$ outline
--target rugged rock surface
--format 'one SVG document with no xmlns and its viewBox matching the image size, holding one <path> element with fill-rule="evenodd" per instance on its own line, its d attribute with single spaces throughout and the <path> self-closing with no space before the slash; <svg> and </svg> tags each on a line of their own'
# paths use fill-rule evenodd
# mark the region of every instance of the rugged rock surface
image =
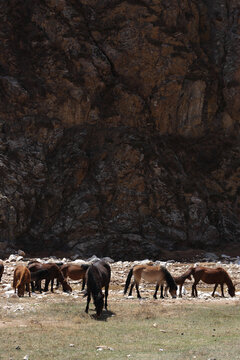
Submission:
<svg viewBox="0 0 240 360">
<path fill-rule="evenodd" d="M 217 248 L 239 241 L 240 229 L 239 187 L 240 168 L 239 127 L 240 63 L 239 16 L 240 6 L 237 0 L 148 0 L 142 1 L 100 0 L 52 0 L 39 2 L 7 0 L 0 3 L 0 193 L 0 251 L 4 256 L 9 247 L 19 247 L 32 254 L 62 252 L 89 256 L 93 253 L 124 259 L 159 256 L 164 249 L 170 251 L 198 247 Z"/>
</svg>

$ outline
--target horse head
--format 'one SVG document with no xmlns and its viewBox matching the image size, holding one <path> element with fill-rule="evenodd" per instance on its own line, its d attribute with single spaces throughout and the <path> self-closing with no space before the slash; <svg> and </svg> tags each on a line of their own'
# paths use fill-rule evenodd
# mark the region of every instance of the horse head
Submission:
<svg viewBox="0 0 240 360">
<path fill-rule="evenodd" d="M 65 279 L 62 283 L 64 293 L 65 292 L 72 292 L 72 288 L 71 287 L 67 282 Z"/>
<path fill-rule="evenodd" d="M 170 295 L 171 293 L 172 298 L 176 298 L 177 296 L 177 286 L 176 285 L 174 286 L 173 287 L 169 289 Z"/>
<path fill-rule="evenodd" d="M 104 296 L 100 291 L 94 298 L 94 304 L 96 308 L 97 317 L 99 317 L 101 314 L 103 309 L 104 303 Z"/>
<path fill-rule="evenodd" d="M 228 292 L 231 297 L 234 297 L 235 295 L 235 286 L 233 285 L 228 287 Z"/>
</svg>

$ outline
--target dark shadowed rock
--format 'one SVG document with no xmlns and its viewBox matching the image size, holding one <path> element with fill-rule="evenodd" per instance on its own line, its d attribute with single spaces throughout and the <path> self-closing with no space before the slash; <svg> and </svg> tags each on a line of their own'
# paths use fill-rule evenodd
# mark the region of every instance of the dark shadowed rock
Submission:
<svg viewBox="0 0 240 360">
<path fill-rule="evenodd" d="M 6 0 L 0 4 L 0 195 L 0 256 L 21 248 L 28 254 L 48 255 L 54 253 L 58 256 L 79 254 L 79 258 L 88 258 L 94 253 L 99 257 L 108 256 L 116 259 L 160 259 L 164 251 L 174 252 L 191 248 L 217 249 L 240 241 L 239 178 L 240 174 L 239 121 L 240 72 L 239 67 L 240 45 L 239 4 L 236 0 L 200 1 L 176 0 L 143 2 L 106 0 L 41 2 Z"/>
</svg>

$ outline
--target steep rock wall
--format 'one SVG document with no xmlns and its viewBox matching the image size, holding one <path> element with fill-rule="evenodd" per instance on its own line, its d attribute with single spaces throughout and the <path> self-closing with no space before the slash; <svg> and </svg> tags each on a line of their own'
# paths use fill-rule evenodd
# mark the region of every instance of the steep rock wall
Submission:
<svg viewBox="0 0 240 360">
<path fill-rule="evenodd" d="M 144 256 L 159 257 L 163 249 L 174 250 L 195 247 L 217 247 L 239 241 L 240 227 L 239 193 L 240 162 L 239 158 L 240 32 L 240 6 L 237 0 L 147 0 L 143 1 L 97 0 L 49 0 L 40 2 L 7 0 L 0 3 L 0 170 L 0 250 L 4 254 L 10 246 L 20 246 L 31 253 L 62 251 L 88 256 L 94 253 L 127 259 Z"/>
</svg>

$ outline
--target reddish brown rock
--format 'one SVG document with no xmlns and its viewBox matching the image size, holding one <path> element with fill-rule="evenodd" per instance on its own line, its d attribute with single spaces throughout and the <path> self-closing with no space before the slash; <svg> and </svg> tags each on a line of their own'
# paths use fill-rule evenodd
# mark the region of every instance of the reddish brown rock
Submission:
<svg viewBox="0 0 240 360">
<path fill-rule="evenodd" d="M 119 258 L 160 257 L 162 251 L 180 250 L 193 247 L 216 248 L 239 241 L 240 228 L 239 195 L 239 97 L 240 51 L 238 11 L 238 2 L 234 0 L 194 1 L 183 0 L 109 1 L 90 0 L 86 1 L 67 0 L 33 3 L 28 0 L 23 4 L 13 0 L 7 0 L 0 3 L 0 175 L 0 242 L 33 253 L 76 252 L 86 257 L 94 253 Z M 4 255 L 8 248 L 0 245 L 0 254 Z"/>
</svg>

